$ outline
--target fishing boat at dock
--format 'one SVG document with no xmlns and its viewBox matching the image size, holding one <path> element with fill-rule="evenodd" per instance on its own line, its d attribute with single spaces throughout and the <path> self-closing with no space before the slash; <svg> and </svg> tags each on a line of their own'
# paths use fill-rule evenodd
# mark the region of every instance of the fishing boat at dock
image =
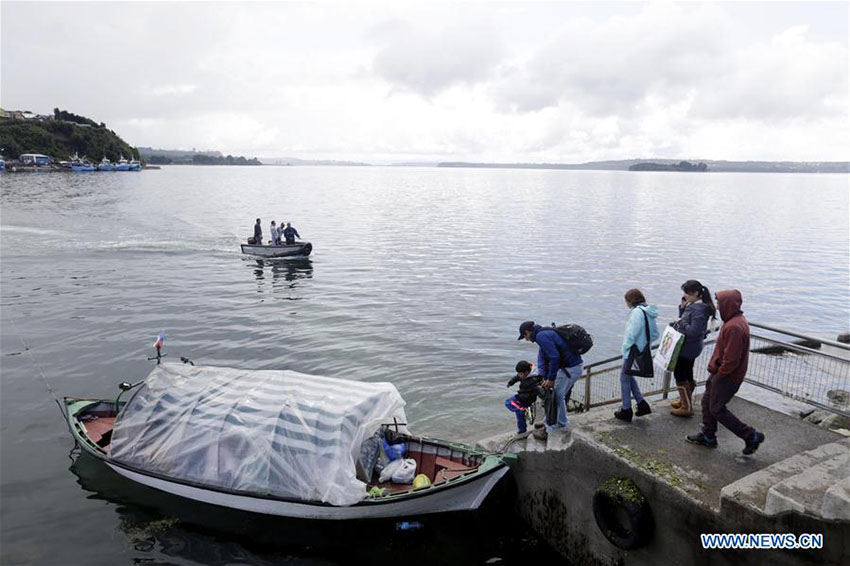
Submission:
<svg viewBox="0 0 850 566">
<path fill-rule="evenodd" d="M 138 384 L 121 383 L 121 394 L 115 399 L 63 399 L 72 435 L 83 450 L 126 478 L 173 495 L 220 506 L 263 514 L 299 518 L 333 520 L 399 517 L 476 509 L 505 474 L 510 456 L 485 452 L 464 445 L 416 436 L 407 430 L 403 399 L 391 383 L 358 382 L 281 370 L 258 370 L 162 363 Z M 393 482 L 381 477 L 378 452 L 388 454 L 403 451 L 406 463 L 428 479 L 423 485 Z M 370 446 L 385 446 L 388 450 L 366 450 Z M 384 472 L 390 467 L 384 458 Z"/>
<path fill-rule="evenodd" d="M 113 170 L 118 171 L 130 171 L 130 164 L 127 159 L 120 155 L 120 159 L 117 163 L 113 165 Z"/>
</svg>

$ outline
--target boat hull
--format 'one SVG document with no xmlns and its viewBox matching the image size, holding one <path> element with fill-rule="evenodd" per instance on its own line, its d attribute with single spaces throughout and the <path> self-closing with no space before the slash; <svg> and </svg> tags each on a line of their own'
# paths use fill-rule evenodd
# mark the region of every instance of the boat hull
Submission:
<svg viewBox="0 0 850 566">
<path fill-rule="evenodd" d="M 296 518 L 324 520 L 352 520 L 414 516 L 446 512 L 465 511 L 477 509 L 492 489 L 510 468 L 504 465 L 476 478 L 426 494 L 415 495 L 394 501 L 366 501 L 347 507 L 296 502 L 243 495 L 201 488 L 166 480 L 137 472 L 107 461 L 107 466 L 128 479 L 155 489 L 193 500 L 229 508 L 268 515 Z"/>
<path fill-rule="evenodd" d="M 304 242 L 293 244 L 276 246 L 241 244 L 242 253 L 259 257 L 266 258 L 306 257 L 312 252 L 312 244 L 309 242 Z"/>
</svg>

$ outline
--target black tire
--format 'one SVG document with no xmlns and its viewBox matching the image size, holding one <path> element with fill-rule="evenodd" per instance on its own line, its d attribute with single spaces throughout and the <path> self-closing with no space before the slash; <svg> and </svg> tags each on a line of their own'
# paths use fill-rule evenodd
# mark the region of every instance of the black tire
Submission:
<svg viewBox="0 0 850 566">
<path fill-rule="evenodd" d="M 301 254 L 305 256 L 309 255 L 312 251 L 312 244 L 308 242 L 304 247 L 301 253 Z"/>
<path fill-rule="evenodd" d="M 639 548 L 647 544 L 651 540 L 654 533 L 654 521 L 651 510 L 646 499 L 631 480 L 610 481 L 596 490 L 593 497 L 593 511 L 596 522 L 604 536 L 613 544 L 622 549 L 629 550 Z M 630 494 L 628 498 L 619 484 L 628 482 Z M 635 491 L 640 496 L 635 498 Z"/>
</svg>

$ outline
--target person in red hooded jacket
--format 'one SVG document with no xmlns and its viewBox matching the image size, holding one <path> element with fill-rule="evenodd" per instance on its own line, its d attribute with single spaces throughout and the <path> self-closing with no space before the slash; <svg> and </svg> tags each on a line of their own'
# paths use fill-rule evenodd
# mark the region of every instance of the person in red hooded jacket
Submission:
<svg viewBox="0 0 850 566">
<path fill-rule="evenodd" d="M 725 407 L 737 392 L 747 373 L 750 343 L 749 325 L 741 310 L 742 296 L 738 290 L 723 290 L 715 295 L 719 312 L 724 323 L 717 338 L 714 351 L 707 368 L 710 375 L 701 401 L 702 413 L 702 424 L 701 431 L 686 438 L 688 442 L 711 448 L 717 447 L 716 431 L 718 422 L 745 441 L 744 455 L 753 454 L 765 439 L 765 435 L 742 422 Z"/>
</svg>

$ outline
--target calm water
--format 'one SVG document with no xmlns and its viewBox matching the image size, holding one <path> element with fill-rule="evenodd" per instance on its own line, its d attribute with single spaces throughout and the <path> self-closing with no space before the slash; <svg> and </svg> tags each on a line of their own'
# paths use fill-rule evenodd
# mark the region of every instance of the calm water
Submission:
<svg viewBox="0 0 850 566">
<path fill-rule="evenodd" d="M 849 326 L 848 177 L 841 175 L 703 174 L 392 168 L 238 168 L 173 167 L 133 174 L 5 174 L 0 177 L 2 193 L 2 353 L 1 410 L 2 563 L 121 564 L 141 563 L 208 564 L 258 563 L 331 564 L 391 557 L 404 551 L 457 563 L 477 563 L 496 555 L 515 562 L 518 547 L 533 557 L 545 553 L 510 521 L 509 494 L 485 514 L 428 523 L 420 533 L 395 533 L 391 523 L 317 527 L 283 521 L 265 521 L 174 501 L 126 482 L 88 459 L 68 459 L 73 444 L 40 373 L 59 395 L 105 397 L 117 393 L 117 383 L 146 375 L 153 336 L 164 331 L 170 357 L 187 356 L 200 363 L 260 368 L 282 368 L 358 380 L 392 380 L 407 401 L 407 415 L 416 432 L 465 441 L 512 429 L 513 417 L 502 405 L 515 361 L 536 355 L 532 345 L 514 340 L 521 320 L 581 322 L 597 339 L 588 361 L 616 355 L 626 312 L 621 296 L 629 287 L 640 287 L 666 318 L 673 316 L 683 280 L 697 277 L 712 289 L 740 288 L 749 318 L 832 338 Z M 269 219 L 291 221 L 316 250 L 308 261 L 261 263 L 241 257 L 238 247 L 259 215 L 267 235 Z"/>
</svg>

